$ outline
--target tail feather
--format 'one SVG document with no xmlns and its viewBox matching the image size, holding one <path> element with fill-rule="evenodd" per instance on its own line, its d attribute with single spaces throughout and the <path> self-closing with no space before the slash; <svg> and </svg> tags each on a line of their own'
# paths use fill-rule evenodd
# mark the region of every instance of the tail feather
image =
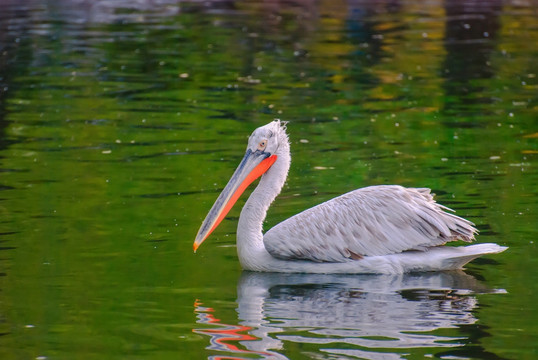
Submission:
<svg viewBox="0 0 538 360">
<path fill-rule="evenodd" d="M 454 249 L 456 251 L 450 251 L 447 257 L 442 260 L 442 266 L 448 270 L 460 269 L 468 263 L 473 260 L 481 256 L 489 254 L 494 254 L 499 253 L 505 251 L 508 247 L 501 246 L 497 244 L 491 243 L 485 243 L 481 244 L 477 244 L 468 246 L 456 247 L 453 248 L 449 247 L 444 248 L 448 250 Z"/>
<path fill-rule="evenodd" d="M 460 269 L 469 262 L 483 255 L 494 254 L 505 251 L 507 247 L 492 243 L 485 243 L 472 245 L 456 247 L 442 246 L 431 248 L 425 251 L 411 251 L 393 255 L 394 258 L 387 258 L 391 264 L 387 269 L 382 270 L 386 272 L 404 272 L 427 271 L 434 271 L 453 270 Z"/>
</svg>

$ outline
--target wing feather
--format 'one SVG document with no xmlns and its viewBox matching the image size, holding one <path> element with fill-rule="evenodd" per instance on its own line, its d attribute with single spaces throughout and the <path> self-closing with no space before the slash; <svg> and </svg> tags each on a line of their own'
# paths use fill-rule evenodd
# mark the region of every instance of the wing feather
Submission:
<svg viewBox="0 0 538 360">
<path fill-rule="evenodd" d="M 358 259 L 364 256 L 386 255 L 411 250 L 421 250 L 455 240 L 472 241 L 476 230 L 471 222 L 445 211 L 451 210 L 435 202 L 429 188 L 406 188 L 394 185 L 383 185 L 363 188 L 345 194 L 300 213 L 284 221 L 268 231 L 264 236 L 264 245 L 270 254 L 280 259 L 304 259 L 321 262 L 340 262 Z"/>
</svg>

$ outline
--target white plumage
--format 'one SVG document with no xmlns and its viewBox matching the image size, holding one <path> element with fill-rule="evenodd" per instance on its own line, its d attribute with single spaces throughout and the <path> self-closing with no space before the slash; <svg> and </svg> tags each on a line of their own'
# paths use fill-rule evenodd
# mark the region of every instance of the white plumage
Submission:
<svg viewBox="0 0 538 360">
<path fill-rule="evenodd" d="M 395 185 L 372 186 L 349 192 L 298 214 L 280 223 L 263 235 L 262 224 L 269 206 L 281 190 L 287 176 L 291 160 L 288 138 L 284 124 L 277 120 L 255 130 L 249 139 L 246 155 L 208 214 L 197 235 L 194 245 L 195 252 L 198 247 L 218 225 L 247 186 L 256 178 L 261 176 L 260 182 L 245 204 L 238 223 L 237 242 L 239 259 L 244 269 L 258 271 L 327 273 L 399 273 L 413 271 L 429 271 L 455 269 L 459 268 L 480 255 L 502 252 L 507 248 L 494 244 L 482 244 L 463 247 L 447 247 L 439 246 L 454 240 L 473 241 L 476 231 L 472 223 L 447 211 L 451 210 L 435 202 L 428 188 L 406 188 Z"/>
<path fill-rule="evenodd" d="M 284 259 L 307 259 L 315 261 L 339 262 L 366 256 L 384 255 L 409 250 L 422 250 L 454 240 L 472 241 L 475 230 L 469 221 L 442 210 L 447 209 L 434 202 L 429 189 L 406 188 L 394 185 L 384 185 L 363 188 L 345 194 L 307 210 L 284 221 L 267 232 L 264 237 L 264 244 L 269 253 L 276 257 Z M 295 241 L 286 241 L 290 238 Z"/>
</svg>

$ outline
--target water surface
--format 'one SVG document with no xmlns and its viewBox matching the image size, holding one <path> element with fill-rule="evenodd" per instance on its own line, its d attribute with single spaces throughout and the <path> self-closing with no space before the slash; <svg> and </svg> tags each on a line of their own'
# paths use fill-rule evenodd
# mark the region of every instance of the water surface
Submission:
<svg viewBox="0 0 538 360">
<path fill-rule="evenodd" d="M 65 1 L 3 1 L 0 5 L 0 343 L 1 359 L 205 358 L 332 359 L 420 359 L 424 358 L 533 359 L 538 356 L 537 222 L 538 40 L 537 7 L 531 2 L 511 1 L 334 1 Z M 234 247 L 239 206 L 194 256 L 191 244 L 204 216 L 242 158 L 249 133 L 275 118 L 288 121 L 293 160 L 287 184 L 269 212 L 266 228 L 324 200 L 361 186 L 391 184 L 432 188 L 439 201 L 475 223 L 480 231 L 477 242 L 495 242 L 511 248 L 505 253 L 476 260 L 464 272 L 385 276 L 315 276 L 242 273 Z"/>
</svg>

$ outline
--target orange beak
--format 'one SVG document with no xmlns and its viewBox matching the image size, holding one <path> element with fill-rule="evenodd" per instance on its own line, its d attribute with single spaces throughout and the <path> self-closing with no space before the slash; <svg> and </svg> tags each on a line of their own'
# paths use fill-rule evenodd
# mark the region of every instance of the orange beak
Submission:
<svg viewBox="0 0 538 360">
<path fill-rule="evenodd" d="M 254 151 L 248 149 L 243 159 L 227 184 L 215 202 L 202 224 L 196 236 L 193 246 L 194 253 L 206 238 L 215 230 L 231 209 L 241 195 L 250 184 L 266 172 L 273 165 L 278 157 L 258 150 Z"/>
</svg>

